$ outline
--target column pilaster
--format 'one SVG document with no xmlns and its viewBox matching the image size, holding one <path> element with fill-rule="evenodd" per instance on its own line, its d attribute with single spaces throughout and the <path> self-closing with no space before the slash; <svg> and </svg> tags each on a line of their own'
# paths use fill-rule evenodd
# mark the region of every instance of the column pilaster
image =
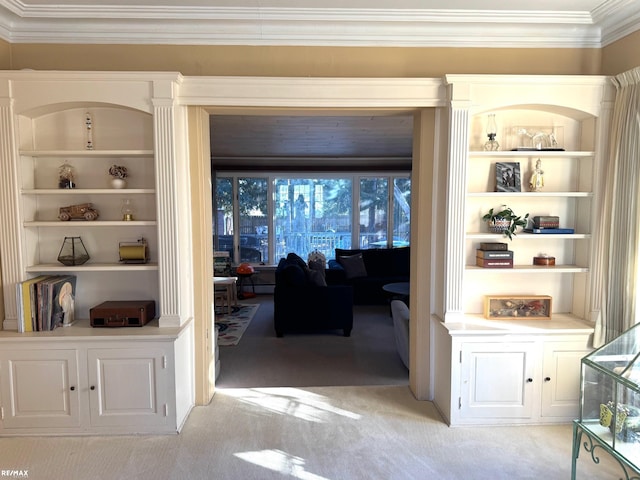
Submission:
<svg viewBox="0 0 640 480">
<path fill-rule="evenodd" d="M 461 320 L 464 314 L 463 299 L 463 279 L 465 267 L 465 214 L 467 170 L 469 137 L 469 109 L 467 105 L 452 102 L 449 118 L 449 153 L 447 167 L 447 211 L 446 236 L 447 254 L 445 260 L 445 299 L 444 306 L 445 322 L 457 321 Z"/>
</svg>

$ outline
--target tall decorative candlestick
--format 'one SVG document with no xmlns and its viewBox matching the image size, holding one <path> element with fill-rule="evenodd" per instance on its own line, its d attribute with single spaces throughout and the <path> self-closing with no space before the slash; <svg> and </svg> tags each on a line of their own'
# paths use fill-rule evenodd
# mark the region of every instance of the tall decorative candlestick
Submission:
<svg viewBox="0 0 640 480">
<path fill-rule="evenodd" d="M 86 139 L 85 149 L 89 150 L 93 150 L 94 146 L 93 141 L 93 123 L 91 114 L 87 112 L 85 116 Z"/>
</svg>

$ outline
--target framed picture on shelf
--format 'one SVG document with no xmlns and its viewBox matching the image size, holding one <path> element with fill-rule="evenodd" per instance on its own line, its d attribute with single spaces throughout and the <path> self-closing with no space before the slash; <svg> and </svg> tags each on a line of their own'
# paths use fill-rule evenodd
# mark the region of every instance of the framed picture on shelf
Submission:
<svg viewBox="0 0 640 480">
<path fill-rule="evenodd" d="M 522 296 L 513 295 L 509 296 L 485 296 L 485 319 L 510 320 L 518 319 L 525 320 L 529 319 L 534 320 L 551 318 L 552 299 L 550 296 L 534 295 Z"/>
<path fill-rule="evenodd" d="M 496 184 L 495 191 L 500 192 L 521 192 L 521 181 L 520 162 L 496 162 L 495 167 L 495 172 Z"/>
</svg>

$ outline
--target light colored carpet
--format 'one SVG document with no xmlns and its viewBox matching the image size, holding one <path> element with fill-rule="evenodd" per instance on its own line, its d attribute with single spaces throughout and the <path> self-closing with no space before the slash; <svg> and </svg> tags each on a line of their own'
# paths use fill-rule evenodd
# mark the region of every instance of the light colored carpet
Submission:
<svg viewBox="0 0 640 480">
<path fill-rule="evenodd" d="M 449 428 L 441 421 L 432 403 L 415 401 L 407 386 L 374 386 L 366 387 L 266 388 L 219 389 L 210 405 L 194 408 L 181 435 L 162 436 L 11 438 L 0 438 L 0 468 L 28 470 L 29 480 L 69 479 L 88 480 L 184 480 L 268 480 L 272 479 L 331 480 L 517 480 L 524 479 L 565 480 L 570 478 L 572 434 L 570 425 L 554 426 Z M 583 451 L 579 460 L 578 479 L 601 480 L 622 478 L 603 454 L 601 464 L 596 466 Z"/>
<path fill-rule="evenodd" d="M 353 335 L 347 338 L 340 334 L 289 335 L 279 340 L 273 331 L 272 305 L 266 297 L 238 346 L 221 347 L 222 372 L 212 404 L 194 408 L 180 435 L 158 436 L 0 438 L 0 470 L 28 470 L 29 480 L 69 479 L 80 480 L 265 480 L 278 479 L 297 480 L 568 480 L 571 472 L 572 426 L 466 427 L 450 428 L 442 421 L 432 403 L 415 400 L 408 387 L 408 374 L 395 350 L 388 308 L 357 307 Z M 577 479 L 604 480 L 624 478 L 618 467 L 600 450 L 601 464 L 595 465 L 584 449 L 580 454 Z M 361 386 L 333 386 L 345 381 Z"/>
<path fill-rule="evenodd" d="M 238 344 L 243 334 L 249 325 L 260 305 L 258 304 L 240 304 L 232 308 L 232 313 L 223 313 L 223 309 L 216 309 L 215 323 L 218 327 L 218 346 L 234 346 Z"/>
<path fill-rule="evenodd" d="M 225 388 L 281 386 L 346 386 L 369 385 L 408 385 L 408 371 L 402 362 L 396 350 L 392 320 L 388 306 L 355 306 L 353 330 L 350 337 L 344 337 L 341 330 L 316 333 L 285 334 L 284 338 L 277 338 L 273 327 L 273 296 L 260 295 L 251 301 L 261 305 L 237 346 L 220 348 L 221 369 L 216 385 Z"/>
</svg>

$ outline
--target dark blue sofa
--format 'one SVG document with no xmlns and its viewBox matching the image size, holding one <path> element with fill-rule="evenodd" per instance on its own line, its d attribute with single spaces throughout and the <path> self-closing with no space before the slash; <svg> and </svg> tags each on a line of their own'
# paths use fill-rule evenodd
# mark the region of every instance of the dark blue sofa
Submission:
<svg viewBox="0 0 640 480">
<path fill-rule="evenodd" d="M 410 272 L 410 247 L 395 248 L 369 249 L 362 250 L 358 249 L 335 249 L 335 258 L 328 261 L 329 267 L 326 272 L 326 281 L 328 285 L 348 285 L 353 286 L 354 304 L 361 305 L 387 304 L 389 298 L 382 290 L 383 285 L 390 283 L 403 282 L 409 282 Z M 358 255 L 362 255 L 363 270 L 355 261 Z"/>
<path fill-rule="evenodd" d="M 323 274 L 320 282 L 318 275 L 311 275 L 310 269 L 300 257 L 291 253 L 285 258 L 281 259 L 275 272 L 274 307 L 274 326 L 277 337 L 281 337 L 287 332 L 319 332 L 333 330 L 342 330 L 345 337 L 349 337 L 353 326 L 353 288 L 349 285 L 326 285 Z"/>
</svg>

